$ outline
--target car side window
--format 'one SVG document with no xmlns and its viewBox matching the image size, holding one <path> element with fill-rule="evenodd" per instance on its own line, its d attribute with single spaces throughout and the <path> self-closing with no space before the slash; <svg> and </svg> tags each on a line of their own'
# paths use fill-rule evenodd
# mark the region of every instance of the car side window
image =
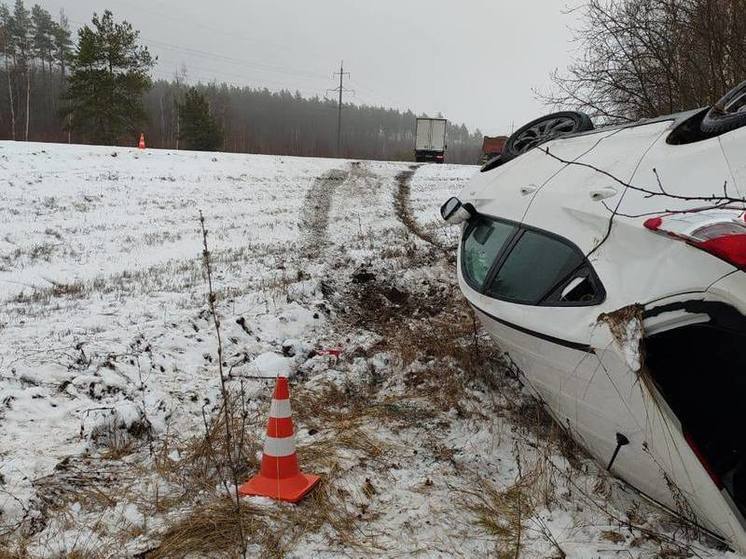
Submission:
<svg viewBox="0 0 746 559">
<path fill-rule="evenodd" d="M 567 280 L 562 282 L 551 294 L 542 301 L 542 305 L 591 305 L 600 303 L 603 299 L 603 289 L 598 281 L 594 276 L 589 266 L 583 266 L 571 275 Z"/>
<path fill-rule="evenodd" d="M 466 279 L 474 288 L 481 290 L 488 275 L 499 253 L 516 232 L 517 227 L 511 224 L 479 217 L 467 226 L 465 233 L 462 252 L 462 268 Z"/>
<path fill-rule="evenodd" d="M 528 229 L 523 232 L 502 264 L 489 282 L 485 290 L 487 295 L 499 299 L 522 304 L 560 306 L 597 304 L 604 294 L 600 285 L 581 252 L 573 245 L 555 236 Z"/>
</svg>

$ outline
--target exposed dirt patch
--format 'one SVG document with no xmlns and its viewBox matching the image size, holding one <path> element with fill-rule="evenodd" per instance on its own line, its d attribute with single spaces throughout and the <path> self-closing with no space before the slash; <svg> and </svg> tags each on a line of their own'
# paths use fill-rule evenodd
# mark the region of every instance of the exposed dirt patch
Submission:
<svg viewBox="0 0 746 559">
<path fill-rule="evenodd" d="M 422 240 L 440 249 L 446 250 L 446 247 L 428 231 L 421 226 L 414 217 L 410 208 L 410 187 L 412 178 L 420 165 L 412 165 L 409 170 L 400 172 L 396 177 L 398 189 L 394 197 L 394 207 L 398 218 L 407 228 L 410 232 Z"/>
<path fill-rule="evenodd" d="M 355 327 L 368 329 L 382 335 L 389 335 L 393 323 L 400 321 L 420 320 L 436 317 L 447 311 L 454 311 L 453 298 L 460 300 L 460 296 L 444 285 L 439 285 L 433 282 L 418 286 L 417 290 L 411 290 L 395 281 L 393 277 L 362 270 L 354 274 L 346 291 L 346 301 L 351 304 L 347 309 L 345 320 Z"/>
<path fill-rule="evenodd" d="M 350 171 L 343 169 L 334 169 L 316 178 L 305 197 L 305 206 L 302 218 L 301 226 L 304 231 L 303 254 L 312 255 L 317 252 L 325 245 L 329 214 L 334 194 L 339 186 L 349 177 Z"/>
<path fill-rule="evenodd" d="M 498 350 L 479 327 L 476 318 L 449 276 L 428 278 L 413 284 L 388 262 L 382 261 L 360 269 L 332 287 L 328 282 L 329 306 L 335 309 L 339 331 L 371 333 L 376 340 L 370 347 L 357 347 L 346 357 L 370 359 L 385 354 L 394 364 L 395 376 L 384 379 L 377 370 L 369 370 L 369 386 L 361 397 L 362 411 L 400 425 L 412 427 L 428 420 L 441 427 L 449 424 L 450 420 L 440 414 L 455 410 L 458 417 L 479 416 L 483 412 L 471 407 L 467 393 L 477 385 L 483 390 L 500 392 L 499 386 L 507 378 L 502 374 Z M 387 381 L 389 386 L 385 397 L 376 393 Z M 395 398 L 391 397 L 391 383 L 398 385 Z M 442 257 L 440 264 L 450 271 L 449 261 Z M 429 253 L 433 248 L 422 246 L 419 251 Z M 414 256 L 411 261 L 414 266 L 420 259 Z M 347 398 L 353 392 L 347 387 Z"/>
</svg>

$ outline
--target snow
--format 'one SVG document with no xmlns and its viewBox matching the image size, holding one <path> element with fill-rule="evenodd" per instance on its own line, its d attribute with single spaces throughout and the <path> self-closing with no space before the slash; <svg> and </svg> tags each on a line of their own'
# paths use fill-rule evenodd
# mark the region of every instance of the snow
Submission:
<svg viewBox="0 0 746 559">
<path fill-rule="evenodd" d="M 27 537 L 32 556 L 54 557 L 81 551 L 128 556 L 156 546 L 167 527 L 211 495 L 204 487 L 187 503 L 168 508 L 163 499 L 180 493 L 179 481 L 158 471 L 189 456 L 176 442 L 204 433 L 204 415 L 219 411 L 220 394 L 214 324 L 206 304 L 199 211 L 204 213 L 218 302 L 225 374 L 232 387 L 242 388 L 249 433 L 260 446 L 275 376 L 291 376 L 291 394 L 320 394 L 333 387 L 349 399 L 329 405 L 326 418 L 359 410 L 346 424 L 351 440 L 335 443 L 341 432 L 323 424 L 324 418 L 296 419 L 299 457 L 330 444 L 338 469 L 323 472 L 366 541 L 375 541 L 373 555 L 441 557 L 489 555 L 499 542 L 463 504 L 470 492 L 482 493 L 481 481 L 505 490 L 536 463 L 550 468 L 559 498 L 536 508 L 526 533 L 522 557 L 546 557 L 555 552 L 537 527 L 545 526 L 570 557 L 653 556 L 660 548 L 651 540 L 632 544 L 632 531 L 603 517 L 586 497 L 603 484 L 607 506 L 623 519 L 631 509 L 645 515 L 645 525 L 695 549 L 702 557 L 731 557 L 706 541 L 686 540 L 668 517 L 584 459 L 578 471 L 545 440 L 522 427 L 511 410 L 523 397 L 519 392 L 492 391 L 477 378 L 465 385 L 462 400 L 438 404 L 410 390 L 435 381 L 446 399 L 450 370 L 444 359 L 419 353 L 431 332 L 419 332 L 409 344 L 400 323 L 433 315 L 453 297 L 454 271 L 442 247 L 454 246 L 458 232 L 439 223 L 439 204 L 462 188 L 478 167 L 426 164 L 415 169 L 409 188 L 409 210 L 418 227 L 438 242 L 432 246 L 398 218 L 393 204 L 400 187 L 397 176 L 411 164 L 26 143 L 0 142 L 0 531 L 21 521 L 38 520 Z M 294 557 L 336 557 L 348 552 L 328 527 L 296 538 L 287 553 Z M 112 501 L 92 507 L 90 498 L 74 498 L 84 488 L 110 493 Z M 624 543 L 615 544 L 602 538 L 605 529 L 624 533 Z M 166 446 L 156 465 L 144 441 Z M 251 497 L 246 503 L 273 511 L 282 505 Z M 504 376 L 501 367 L 486 361 L 484 376 Z M 382 285 L 388 302 L 366 287 Z M 373 327 L 387 311 L 395 318 Z M 152 494 L 164 511 L 145 501 Z M 293 400 L 295 415 L 305 410 Z M 340 348 L 341 356 L 322 351 Z M 45 503 L 63 503 L 61 511 Z"/>
<path fill-rule="evenodd" d="M 272 352 L 267 352 L 259 355 L 255 359 L 251 364 L 251 370 L 255 375 L 263 378 L 288 377 L 291 375 L 291 369 L 290 360 Z"/>
<path fill-rule="evenodd" d="M 622 348 L 626 363 L 632 371 L 640 371 L 642 364 L 640 350 L 644 334 L 642 322 L 639 318 L 635 320 L 630 320 L 625 326 L 624 342 Z"/>
</svg>

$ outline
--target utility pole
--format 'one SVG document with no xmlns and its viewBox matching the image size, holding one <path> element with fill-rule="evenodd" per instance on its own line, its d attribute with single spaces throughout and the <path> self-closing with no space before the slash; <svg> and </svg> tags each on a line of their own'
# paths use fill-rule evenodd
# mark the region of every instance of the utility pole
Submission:
<svg viewBox="0 0 746 559">
<path fill-rule="evenodd" d="M 338 92 L 338 123 L 337 130 L 337 150 L 336 148 L 337 157 L 341 157 L 341 133 L 342 113 L 343 93 L 353 91 L 344 88 L 344 76 L 350 77 L 350 73 L 344 71 L 343 62 L 342 60 L 340 66 L 340 71 L 333 74 L 334 76 L 339 75 L 339 87 L 332 89 L 326 91 L 329 92 Z"/>
</svg>

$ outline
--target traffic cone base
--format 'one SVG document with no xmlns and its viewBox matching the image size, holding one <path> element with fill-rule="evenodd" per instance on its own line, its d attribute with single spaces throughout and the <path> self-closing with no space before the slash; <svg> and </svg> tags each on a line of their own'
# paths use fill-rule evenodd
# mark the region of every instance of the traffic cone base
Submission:
<svg viewBox="0 0 746 559">
<path fill-rule="evenodd" d="M 318 475 L 300 473 L 290 478 L 280 479 L 272 479 L 260 474 L 255 476 L 239 487 L 239 494 L 243 496 L 263 496 L 278 500 L 294 503 L 299 502 L 320 480 Z"/>
</svg>

